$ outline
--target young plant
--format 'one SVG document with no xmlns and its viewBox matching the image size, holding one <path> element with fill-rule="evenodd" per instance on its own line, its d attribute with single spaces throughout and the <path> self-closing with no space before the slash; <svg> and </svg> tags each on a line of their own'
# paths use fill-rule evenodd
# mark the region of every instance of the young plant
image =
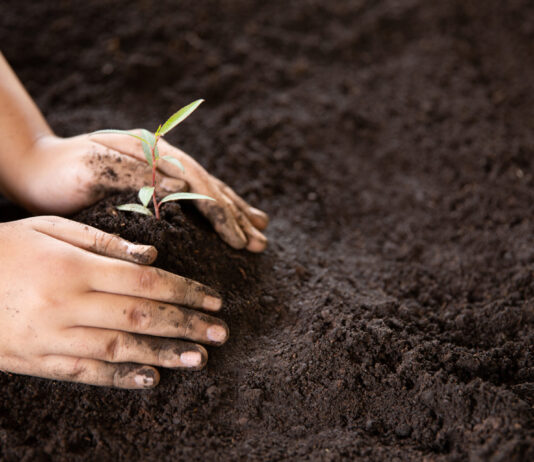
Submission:
<svg viewBox="0 0 534 462">
<path fill-rule="evenodd" d="M 138 195 L 141 204 L 134 203 L 116 206 L 120 210 L 134 212 L 152 216 L 152 212 L 148 207 L 151 200 L 153 205 L 156 218 L 160 220 L 160 207 L 164 202 L 192 199 L 215 200 L 212 198 L 201 194 L 177 192 L 167 195 L 158 202 L 155 191 L 157 186 L 156 181 L 156 173 L 158 162 L 162 159 L 173 164 L 185 172 L 184 167 L 178 159 L 168 155 L 160 157 L 158 147 L 158 140 L 173 129 L 195 111 L 196 109 L 204 100 L 200 99 L 182 108 L 170 117 L 164 124 L 160 125 L 154 134 L 144 129 L 141 132 L 141 137 L 128 131 L 112 129 L 100 130 L 93 133 L 108 134 L 118 134 L 131 136 L 141 141 L 142 146 L 146 161 L 152 169 L 152 181 L 151 186 L 144 186 L 139 190 Z"/>
</svg>

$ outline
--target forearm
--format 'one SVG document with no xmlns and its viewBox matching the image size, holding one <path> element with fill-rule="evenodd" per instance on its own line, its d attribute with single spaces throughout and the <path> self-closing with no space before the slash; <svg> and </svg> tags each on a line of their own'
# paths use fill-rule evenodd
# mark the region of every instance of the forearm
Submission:
<svg viewBox="0 0 534 462">
<path fill-rule="evenodd" d="M 11 68 L 0 51 L 0 136 L 2 140 L 0 144 L 0 188 L 4 194 L 12 198 L 17 198 L 25 174 L 34 144 L 40 137 L 52 134 L 51 130 L 40 111 Z"/>
</svg>

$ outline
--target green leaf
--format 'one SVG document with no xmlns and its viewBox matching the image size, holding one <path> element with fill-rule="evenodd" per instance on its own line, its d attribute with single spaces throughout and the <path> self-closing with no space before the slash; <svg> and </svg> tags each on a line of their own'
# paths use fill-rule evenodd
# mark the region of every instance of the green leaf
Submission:
<svg viewBox="0 0 534 462">
<path fill-rule="evenodd" d="M 143 151 L 146 159 L 149 165 L 152 166 L 152 155 L 151 150 L 155 143 L 155 136 L 150 132 L 148 130 L 142 129 L 141 132 L 143 137 L 149 145 L 144 144 L 143 142 Z"/>
<path fill-rule="evenodd" d="M 148 164 L 152 167 L 152 156 L 150 147 L 145 143 L 142 143 L 143 153 L 144 151 L 145 158 Z"/>
<path fill-rule="evenodd" d="M 164 156 L 160 158 L 163 159 L 171 163 L 179 168 L 183 172 L 185 172 L 185 170 L 182 164 L 179 160 L 172 156 L 168 155 Z"/>
<path fill-rule="evenodd" d="M 115 208 L 119 209 L 117 210 L 134 212 L 138 213 L 151 216 L 153 215 L 151 211 L 147 208 L 139 204 L 123 204 L 125 205 L 120 205 Z"/>
<path fill-rule="evenodd" d="M 149 143 L 150 147 L 153 147 L 155 143 L 155 138 L 154 134 L 145 129 L 141 129 L 142 137 Z"/>
<path fill-rule="evenodd" d="M 143 142 L 143 146 L 144 144 L 149 142 L 147 140 L 143 138 L 128 131 L 123 130 L 109 129 L 105 129 L 103 130 L 99 130 L 91 133 L 91 135 L 96 134 L 113 134 L 128 135 L 137 139 Z"/>
<path fill-rule="evenodd" d="M 142 141 L 142 146 L 145 157 L 149 165 L 152 166 L 152 161 L 151 148 L 152 144 L 150 144 L 151 137 L 154 138 L 150 132 L 143 130 L 143 137 L 139 136 L 127 131 L 123 130 L 109 129 L 100 130 L 90 133 L 93 134 L 114 134 L 127 135 L 135 138 Z M 149 136 L 145 136 L 145 131 Z"/>
<path fill-rule="evenodd" d="M 179 193 L 174 193 L 169 195 L 162 199 L 160 203 L 163 203 L 171 201 L 194 199 L 199 200 L 212 200 L 212 201 L 216 200 L 208 196 L 194 193 L 187 193 L 177 192 Z"/>
<path fill-rule="evenodd" d="M 144 186 L 139 190 L 138 195 L 139 198 L 141 202 L 145 208 L 147 207 L 153 195 L 154 189 L 154 187 L 148 186 Z"/>
<path fill-rule="evenodd" d="M 182 108 L 174 114 L 165 122 L 161 128 L 159 134 L 164 135 L 174 128 L 191 114 L 204 100 L 203 99 L 199 99 Z"/>
</svg>

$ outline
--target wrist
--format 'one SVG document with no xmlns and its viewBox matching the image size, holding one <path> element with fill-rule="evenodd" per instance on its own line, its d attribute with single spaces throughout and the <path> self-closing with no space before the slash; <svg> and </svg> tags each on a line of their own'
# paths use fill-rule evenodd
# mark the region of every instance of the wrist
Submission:
<svg viewBox="0 0 534 462">
<path fill-rule="evenodd" d="M 7 181 L 1 185 L 5 195 L 15 202 L 27 209 L 33 212 L 39 211 L 36 205 L 39 201 L 39 197 L 46 195 L 46 191 L 42 187 L 45 178 L 49 176 L 50 162 L 46 155 L 52 145 L 61 139 L 50 132 L 41 134 L 37 136 L 23 149 L 18 153 L 6 167 L 8 176 Z"/>
</svg>

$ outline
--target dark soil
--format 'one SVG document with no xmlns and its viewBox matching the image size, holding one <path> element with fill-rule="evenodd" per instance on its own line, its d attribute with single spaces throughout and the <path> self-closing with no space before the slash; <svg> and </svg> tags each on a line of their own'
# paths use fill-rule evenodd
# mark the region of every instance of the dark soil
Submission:
<svg viewBox="0 0 534 462">
<path fill-rule="evenodd" d="M 234 1 L 1 1 L 0 6 L 0 45 L 57 132 L 65 136 L 107 127 L 156 126 L 162 117 L 199 96 L 208 102 L 170 138 L 272 217 L 266 255 L 256 256 L 226 248 L 192 207 L 168 205 L 164 222 L 113 212 L 112 199 L 78 215 L 78 219 L 160 249 L 159 266 L 212 285 L 226 296 L 223 317 L 231 327 L 231 340 L 220 349 L 211 349 L 207 369 L 201 372 L 162 371 L 161 385 L 152 391 L 120 391 L 0 374 L 0 460 L 323 460 L 534 461 L 534 4 L 528 0 L 474 0 Z"/>
</svg>

